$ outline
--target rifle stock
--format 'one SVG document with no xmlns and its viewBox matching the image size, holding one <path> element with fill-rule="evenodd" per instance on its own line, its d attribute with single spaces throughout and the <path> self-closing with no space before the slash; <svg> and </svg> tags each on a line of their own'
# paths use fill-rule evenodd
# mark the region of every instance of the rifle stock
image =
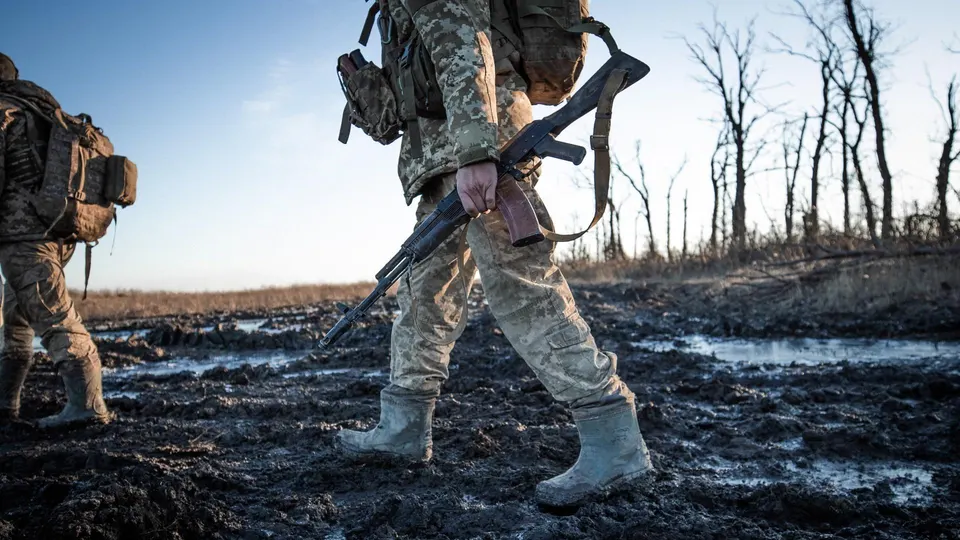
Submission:
<svg viewBox="0 0 960 540">
<path fill-rule="evenodd" d="M 554 126 L 551 133 L 557 135 L 596 107 L 608 78 L 614 70 L 622 70 L 628 73 L 620 90 L 623 90 L 640 80 L 648 74 L 651 69 L 645 63 L 621 51 L 616 51 L 567 102 L 563 107 L 544 119 Z"/>
</svg>

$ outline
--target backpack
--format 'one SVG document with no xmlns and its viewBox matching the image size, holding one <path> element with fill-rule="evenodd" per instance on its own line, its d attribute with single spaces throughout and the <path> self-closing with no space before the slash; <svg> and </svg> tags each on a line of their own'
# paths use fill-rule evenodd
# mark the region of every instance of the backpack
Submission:
<svg viewBox="0 0 960 540">
<path fill-rule="evenodd" d="M 378 23 L 382 46 L 381 67 L 364 60 L 358 49 L 339 58 L 337 70 L 346 100 L 339 141 L 347 143 L 351 125 L 358 127 L 381 144 L 388 145 L 408 131 L 411 137 L 411 154 L 416 158 L 421 152 L 417 118 L 445 118 L 442 95 L 431 58 L 416 32 L 406 43 L 400 43 L 396 24 L 389 15 L 385 0 L 377 0 L 370 9 L 359 42 L 366 46 L 374 24 Z M 587 50 L 588 33 L 601 37 L 613 54 L 617 47 L 606 26 L 589 16 L 588 0 L 490 0 L 492 45 L 495 60 L 509 59 L 527 83 L 527 94 L 532 104 L 558 105 L 570 96 L 582 71 Z M 412 11 L 438 0 L 409 0 Z"/>
<path fill-rule="evenodd" d="M 137 168 L 134 162 L 123 156 L 115 155 L 112 143 L 99 127 L 94 125 L 91 116 L 84 114 L 70 115 L 58 108 L 46 111 L 27 100 L 8 94 L 1 94 L 5 98 L 20 104 L 34 114 L 26 112 L 28 131 L 32 134 L 39 133 L 34 123 L 37 117 L 50 125 L 39 188 L 31 195 L 30 203 L 41 223 L 47 228 L 46 237 L 87 244 L 87 278 L 89 274 L 90 250 L 106 233 L 111 223 L 116 221 L 116 206 L 127 207 L 136 202 Z M 31 140 L 31 144 L 37 147 L 39 140 Z"/>
</svg>

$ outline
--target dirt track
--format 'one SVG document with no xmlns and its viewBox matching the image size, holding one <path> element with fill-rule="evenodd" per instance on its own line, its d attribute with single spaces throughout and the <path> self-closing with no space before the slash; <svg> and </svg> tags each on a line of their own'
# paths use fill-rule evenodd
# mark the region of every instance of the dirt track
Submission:
<svg viewBox="0 0 960 540">
<path fill-rule="evenodd" d="M 578 301 L 602 344 L 620 353 L 620 373 L 637 394 L 640 423 L 658 471 L 649 481 L 564 517 L 541 513 L 531 502 L 535 484 L 574 463 L 579 446 L 569 414 L 554 402 L 512 350 L 486 309 L 474 309 L 471 325 L 454 352 L 454 366 L 437 409 L 434 462 L 414 469 L 347 462 L 332 449 L 332 435 L 340 428 L 368 428 L 375 423 L 388 352 L 390 304 L 332 354 L 308 359 L 306 347 L 335 320 L 332 307 L 254 315 L 271 319 L 255 332 L 215 326 L 220 320 L 139 321 L 139 339 L 101 338 L 109 405 L 120 417 L 111 425 L 48 435 L 14 427 L 0 428 L 0 538 L 527 538 L 960 538 L 960 356 L 946 354 L 926 361 L 834 362 L 814 368 L 805 364 L 731 363 L 684 351 L 657 352 L 644 343 L 649 336 L 671 339 L 688 332 L 778 334 L 778 325 L 698 312 L 698 320 L 666 309 L 659 292 L 597 286 L 578 289 Z M 29 378 L 24 399 L 25 416 L 33 418 L 58 411 L 63 394 L 48 362 L 41 361 Z M 820 322 L 817 334 L 867 334 Z M 277 358 L 273 365 L 241 366 L 266 354 Z M 207 369 L 228 354 L 236 355 L 229 366 Z M 786 321 L 782 334 L 801 334 Z M 175 372 L 191 366 L 201 374 Z"/>
</svg>

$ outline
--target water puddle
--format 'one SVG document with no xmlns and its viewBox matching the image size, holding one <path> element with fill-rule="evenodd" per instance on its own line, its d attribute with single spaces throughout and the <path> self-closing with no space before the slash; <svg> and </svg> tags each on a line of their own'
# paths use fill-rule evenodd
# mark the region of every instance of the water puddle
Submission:
<svg viewBox="0 0 960 540">
<path fill-rule="evenodd" d="M 185 372 L 198 375 L 215 368 L 235 369 L 247 364 L 253 367 L 265 365 L 280 369 L 305 357 L 302 352 L 275 351 L 267 353 L 240 353 L 213 355 L 199 359 L 184 357 L 173 357 L 169 361 L 145 363 L 117 368 L 103 368 L 104 379 L 127 380 L 146 375 L 153 376 L 166 376 Z M 330 368 L 328 369 L 306 369 L 282 374 L 283 379 L 291 379 L 346 374 L 350 374 L 370 378 L 388 377 L 388 373 L 381 369 L 345 368 Z M 130 397 L 135 399 L 134 393 L 117 392 L 111 397 Z"/>
<path fill-rule="evenodd" d="M 121 391 L 104 391 L 102 396 L 106 399 L 115 399 L 126 398 L 135 400 L 138 399 L 142 392 L 134 391 Z"/>
<path fill-rule="evenodd" d="M 216 355 L 199 360 L 182 357 L 175 357 L 165 362 L 154 362 L 119 368 L 103 368 L 104 376 L 108 378 L 126 379 L 146 375 L 160 376 L 186 372 L 198 375 L 211 369 L 221 367 L 228 369 L 235 369 L 247 364 L 253 366 L 268 365 L 279 368 L 303 358 L 305 354 L 280 351 L 265 353 L 235 354 Z"/>
<path fill-rule="evenodd" d="M 802 461 L 787 461 L 782 464 L 782 470 L 772 474 L 764 474 L 715 457 L 707 466 L 715 475 L 717 482 L 726 485 L 756 487 L 783 482 L 799 482 L 845 494 L 860 489 L 890 489 L 894 501 L 898 504 L 914 504 L 927 505 L 933 502 L 933 472 L 911 463 L 885 462 L 879 463 L 845 462 L 826 460 Z"/>
<path fill-rule="evenodd" d="M 268 334 L 279 334 L 286 331 L 300 331 L 307 326 L 302 323 L 297 323 L 275 328 L 261 328 L 269 319 L 259 318 L 261 319 L 243 319 L 235 321 L 235 329 L 247 333 L 262 332 Z M 90 334 L 94 338 L 109 341 L 119 340 L 124 341 L 128 340 L 135 335 L 144 336 L 151 330 L 148 329 L 128 329 L 124 330 L 90 330 Z M 46 353 L 39 336 L 34 336 L 33 345 L 35 351 Z M 197 329 L 206 332 L 212 332 L 216 326 L 206 326 Z"/>
<path fill-rule="evenodd" d="M 960 362 L 960 343 L 910 340 L 827 339 L 795 338 L 771 340 L 716 338 L 696 335 L 670 340 L 654 340 L 631 343 L 634 347 L 661 352 L 675 350 L 712 356 L 722 361 L 755 364 L 763 363 L 813 365 L 846 361 L 855 362 L 871 362 L 947 360 Z"/>
<path fill-rule="evenodd" d="M 318 376 L 325 376 L 343 374 L 355 374 L 370 378 L 376 378 L 387 377 L 388 373 L 382 370 L 368 370 L 357 368 L 336 368 L 332 369 L 328 369 L 310 370 L 286 373 L 281 376 L 286 379 L 291 379 Z"/>
</svg>

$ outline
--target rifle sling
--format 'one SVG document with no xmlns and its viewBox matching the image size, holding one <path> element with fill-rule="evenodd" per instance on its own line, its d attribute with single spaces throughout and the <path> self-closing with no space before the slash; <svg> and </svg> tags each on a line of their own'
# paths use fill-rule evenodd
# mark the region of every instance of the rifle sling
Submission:
<svg viewBox="0 0 960 540">
<path fill-rule="evenodd" d="M 555 242 L 570 242 L 578 239 L 589 231 L 600 221 L 607 207 L 610 182 L 611 166 L 609 143 L 613 103 L 616 96 L 621 90 L 627 74 L 624 70 L 614 70 L 607 80 L 599 100 L 595 117 L 594 130 L 590 140 L 595 157 L 594 174 L 595 214 L 589 226 L 580 232 L 571 234 L 560 234 L 545 228 L 541 225 L 541 231 L 548 240 Z"/>
</svg>

